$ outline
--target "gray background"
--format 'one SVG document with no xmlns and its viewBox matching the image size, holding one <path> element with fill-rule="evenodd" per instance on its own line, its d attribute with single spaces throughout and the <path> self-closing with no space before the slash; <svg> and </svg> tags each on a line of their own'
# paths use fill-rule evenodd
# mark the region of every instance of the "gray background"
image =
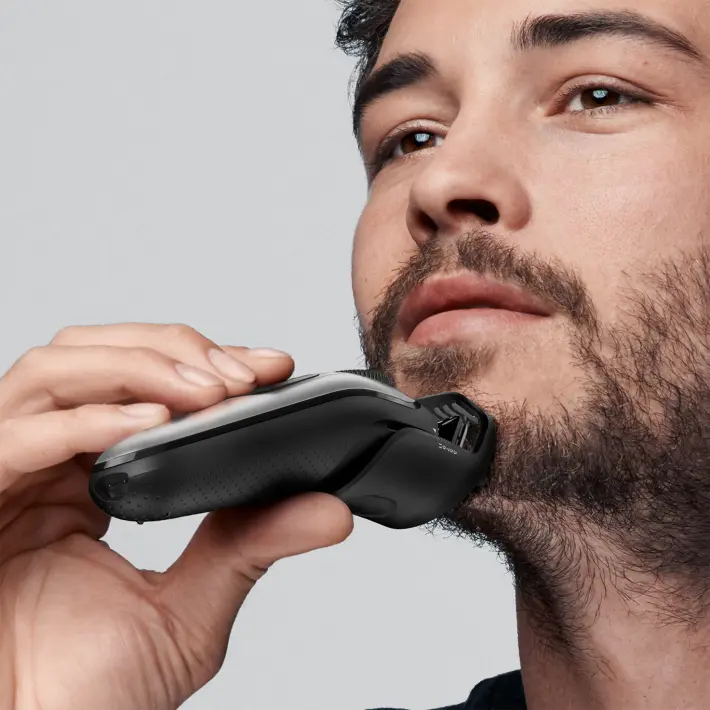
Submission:
<svg viewBox="0 0 710 710">
<path fill-rule="evenodd" d="M 347 86 L 353 63 L 333 48 L 337 9 L 330 0 L 251 2 L 228 0 L 124 0 L 120 2 L 7 0 L 0 5 L 0 294 L 3 318 L 0 363 L 3 372 L 29 347 L 47 342 L 63 325 L 139 321 L 188 323 L 218 342 L 284 348 L 296 358 L 296 374 L 361 366 L 350 284 L 352 232 L 367 192 L 351 130 Z M 249 597 L 236 623 L 225 665 L 217 677 L 183 706 L 190 710 L 240 708 L 252 710 L 354 710 L 389 705 L 419 710 L 462 701 L 481 678 L 518 667 L 513 598 L 509 577 L 492 552 L 419 530 L 393 531 L 357 518 L 354 534 L 341 545 L 277 563 Z M 163 570 L 179 553 L 200 520 L 192 519 L 142 526 L 115 522 L 107 540 L 137 566 Z"/>
</svg>

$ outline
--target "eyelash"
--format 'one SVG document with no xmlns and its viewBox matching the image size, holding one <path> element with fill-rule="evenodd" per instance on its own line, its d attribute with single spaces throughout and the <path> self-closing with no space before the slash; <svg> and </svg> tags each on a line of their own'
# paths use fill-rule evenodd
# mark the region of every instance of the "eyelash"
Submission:
<svg viewBox="0 0 710 710">
<path fill-rule="evenodd" d="M 555 101 L 556 108 L 560 105 L 566 106 L 575 95 L 589 89 L 606 89 L 614 92 L 626 99 L 632 99 L 629 103 L 616 106 L 604 106 L 570 112 L 572 115 L 581 114 L 586 117 L 603 115 L 623 110 L 627 110 L 629 106 L 640 104 L 652 105 L 653 101 L 640 93 L 617 86 L 612 82 L 605 83 L 580 81 L 566 89 Z M 421 126 L 411 125 L 396 130 L 381 143 L 373 161 L 366 166 L 373 178 L 386 165 L 397 158 L 393 157 L 393 153 L 399 141 L 409 135 L 417 133 L 434 133 Z"/>
</svg>

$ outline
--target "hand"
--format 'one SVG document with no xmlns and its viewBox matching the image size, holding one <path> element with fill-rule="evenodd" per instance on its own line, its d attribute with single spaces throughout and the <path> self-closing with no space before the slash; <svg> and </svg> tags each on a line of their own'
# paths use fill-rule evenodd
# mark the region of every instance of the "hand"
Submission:
<svg viewBox="0 0 710 710">
<path fill-rule="evenodd" d="M 235 511 L 225 510 L 207 515 L 179 559 L 164 574 L 137 569 L 102 542 L 110 520 L 91 500 L 87 488 L 90 469 L 101 452 L 131 434 L 168 421 L 172 412 L 196 411 L 259 386 L 285 380 L 295 367 L 289 355 L 266 358 L 244 347 L 219 347 L 190 327 L 179 325 L 122 324 L 106 326 L 66 328 L 47 346 L 30 349 L 0 380 L 0 707 L 9 710 L 173 710 L 215 675 L 223 662 L 232 625 L 247 594 L 276 560 L 342 542 L 353 531 L 353 517 L 347 506 L 334 496 L 316 493 L 301 495 L 272 506 Z"/>
</svg>

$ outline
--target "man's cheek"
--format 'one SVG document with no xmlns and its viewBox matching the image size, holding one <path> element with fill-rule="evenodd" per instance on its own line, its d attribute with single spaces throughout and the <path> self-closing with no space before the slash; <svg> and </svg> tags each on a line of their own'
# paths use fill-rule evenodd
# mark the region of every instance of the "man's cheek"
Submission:
<svg viewBox="0 0 710 710">
<path fill-rule="evenodd" d="M 359 313 L 370 311 L 378 299 L 397 276 L 397 270 L 417 248 L 408 231 L 404 213 L 394 216 L 391 211 L 383 209 L 377 210 L 375 204 L 369 204 L 362 214 L 355 232 L 352 261 L 352 278 L 355 303 Z"/>
</svg>

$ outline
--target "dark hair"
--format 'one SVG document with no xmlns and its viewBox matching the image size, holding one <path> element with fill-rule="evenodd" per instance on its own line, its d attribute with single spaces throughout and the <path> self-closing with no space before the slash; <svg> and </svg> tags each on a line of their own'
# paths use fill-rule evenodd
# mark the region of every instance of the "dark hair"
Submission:
<svg viewBox="0 0 710 710">
<path fill-rule="evenodd" d="M 342 11 L 337 27 L 336 46 L 346 54 L 359 58 L 351 83 L 355 82 L 355 91 L 357 91 L 363 79 L 370 73 L 376 62 L 383 43 L 399 4 L 400 0 L 336 0 Z"/>
</svg>

